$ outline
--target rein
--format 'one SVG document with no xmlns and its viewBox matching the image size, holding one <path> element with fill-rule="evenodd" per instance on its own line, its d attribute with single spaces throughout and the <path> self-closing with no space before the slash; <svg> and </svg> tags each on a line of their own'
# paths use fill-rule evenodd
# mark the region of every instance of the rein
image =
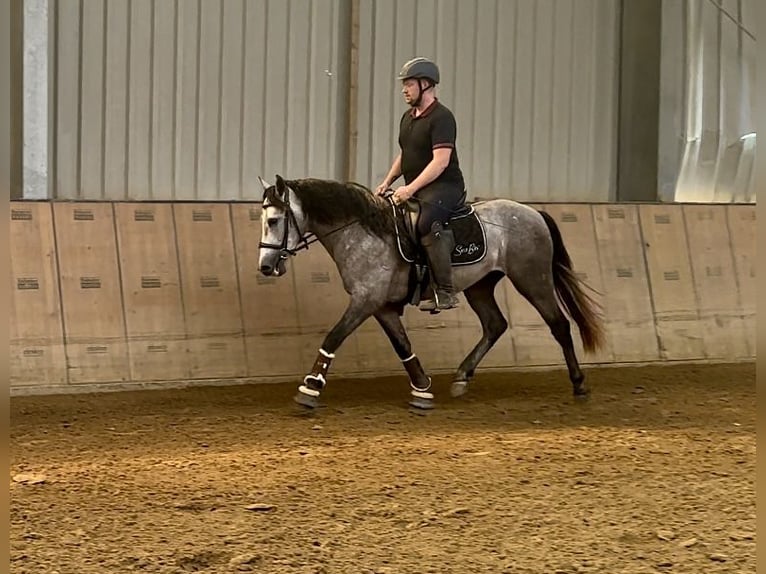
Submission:
<svg viewBox="0 0 766 574">
<path fill-rule="evenodd" d="M 279 251 L 280 255 L 280 260 L 285 260 L 290 256 L 295 256 L 299 252 L 303 250 L 308 250 L 310 245 L 348 227 L 360 222 L 360 218 L 354 219 L 339 227 L 328 232 L 320 237 L 312 232 L 303 234 L 300 230 L 297 220 L 293 211 L 290 206 L 289 187 L 285 199 L 286 223 L 284 233 L 281 241 L 279 244 L 259 242 L 259 248 L 267 248 Z M 290 226 L 291 222 L 300 236 L 297 247 L 291 249 L 286 246 L 289 240 Z M 383 195 L 383 198 L 391 205 L 393 217 L 395 218 L 397 205 L 392 199 L 394 190 L 389 187 Z M 511 230 L 509 228 L 487 220 L 481 219 L 482 222 L 507 230 Z M 413 196 L 411 199 L 422 204 L 431 204 L 429 202 Z M 263 208 L 269 207 L 272 205 L 264 203 Z"/>
<path fill-rule="evenodd" d="M 280 251 L 280 259 L 285 260 L 290 256 L 295 256 L 299 251 L 308 250 L 310 245 L 348 227 L 360 222 L 360 218 L 355 219 L 321 236 L 321 237 L 312 232 L 302 234 L 299 227 L 294 213 L 290 206 L 289 193 L 289 187 L 285 199 L 286 223 L 284 233 L 280 244 L 259 242 L 259 248 L 268 248 Z M 300 237 L 298 244 L 295 248 L 291 249 L 287 247 L 291 220 Z M 385 196 L 392 206 L 395 205 L 391 197 L 391 193 Z M 262 204 L 263 210 L 271 206 L 271 204 Z"/>
</svg>

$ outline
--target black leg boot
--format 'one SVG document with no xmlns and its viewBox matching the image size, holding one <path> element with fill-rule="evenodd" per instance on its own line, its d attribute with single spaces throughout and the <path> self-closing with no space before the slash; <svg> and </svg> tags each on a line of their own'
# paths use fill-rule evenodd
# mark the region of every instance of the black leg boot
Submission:
<svg viewBox="0 0 766 574">
<path fill-rule="evenodd" d="M 419 306 L 420 310 L 436 313 L 440 311 L 457 307 L 459 302 L 454 293 L 452 278 L 451 253 L 454 247 L 454 238 L 452 230 L 445 230 L 440 222 L 436 222 L 432 225 L 431 233 L 421 239 L 421 244 L 425 251 L 428 259 L 432 282 L 434 289 L 435 300 L 426 300 Z"/>
</svg>

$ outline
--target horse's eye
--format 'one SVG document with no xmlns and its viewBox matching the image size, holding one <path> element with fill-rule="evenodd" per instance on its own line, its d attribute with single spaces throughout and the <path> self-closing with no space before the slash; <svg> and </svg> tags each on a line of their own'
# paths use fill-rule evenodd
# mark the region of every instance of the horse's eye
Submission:
<svg viewBox="0 0 766 574">
<path fill-rule="evenodd" d="M 267 223 L 268 227 L 275 227 L 278 223 L 279 219 L 275 217 L 271 217 L 267 219 Z"/>
</svg>

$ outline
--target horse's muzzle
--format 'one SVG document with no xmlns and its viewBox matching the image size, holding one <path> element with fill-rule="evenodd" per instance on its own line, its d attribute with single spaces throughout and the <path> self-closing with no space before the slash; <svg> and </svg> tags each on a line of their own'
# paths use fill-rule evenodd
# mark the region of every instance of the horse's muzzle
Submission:
<svg viewBox="0 0 766 574">
<path fill-rule="evenodd" d="M 277 262 L 275 266 L 267 264 L 263 264 L 259 267 L 259 271 L 265 276 L 281 276 L 286 274 L 286 264 L 285 259 L 280 258 Z"/>
</svg>

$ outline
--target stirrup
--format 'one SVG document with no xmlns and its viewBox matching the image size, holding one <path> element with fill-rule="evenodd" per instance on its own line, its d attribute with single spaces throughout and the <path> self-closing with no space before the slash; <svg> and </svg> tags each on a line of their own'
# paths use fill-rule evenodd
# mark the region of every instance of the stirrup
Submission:
<svg viewBox="0 0 766 574">
<path fill-rule="evenodd" d="M 422 311 L 428 311 L 435 314 L 441 311 L 459 307 L 459 301 L 455 295 L 446 292 L 442 292 L 442 297 L 439 298 L 438 291 L 435 291 L 433 299 L 427 299 L 422 302 L 419 308 Z"/>
</svg>

